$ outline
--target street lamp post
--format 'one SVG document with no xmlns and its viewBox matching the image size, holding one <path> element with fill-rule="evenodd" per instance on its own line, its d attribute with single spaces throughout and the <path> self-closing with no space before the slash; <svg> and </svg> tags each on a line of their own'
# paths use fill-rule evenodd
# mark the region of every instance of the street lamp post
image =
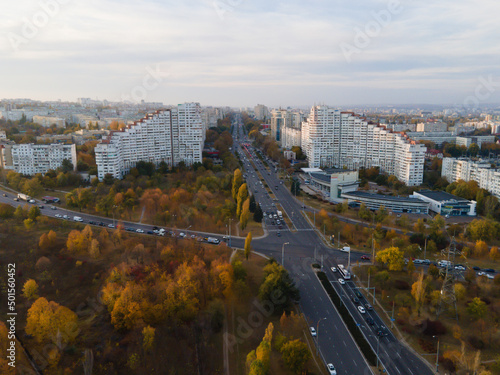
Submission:
<svg viewBox="0 0 500 375">
<path fill-rule="evenodd" d="M 320 319 L 319 318 L 317 325 L 316 333 L 317 343 L 317 354 L 319 354 L 319 324 L 322 320 L 326 320 L 327 318 L 325 317 Z"/>
<path fill-rule="evenodd" d="M 282 266 L 284 266 L 284 249 L 285 245 L 288 245 L 289 243 L 290 242 L 285 242 L 284 244 L 283 242 L 282 249 Z"/>
<path fill-rule="evenodd" d="M 439 363 L 439 348 L 440 342 L 439 337 L 435 336 L 432 337 L 434 338 L 438 338 L 437 348 L 436 357 L 436 373 L 440 372 L 439 371 L 438 369 Z"/>
</svg>

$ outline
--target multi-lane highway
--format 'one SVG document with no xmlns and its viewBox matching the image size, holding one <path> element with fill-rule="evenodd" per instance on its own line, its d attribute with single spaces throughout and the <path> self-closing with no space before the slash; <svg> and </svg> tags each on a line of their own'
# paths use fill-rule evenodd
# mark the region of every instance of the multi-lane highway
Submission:
<svg viewBox="0 0 500 375">
<path fill-rule="evenodd" d="M 270 168 L 266 168 L 256 155 L 253 147 L 242 148 L 240 143 L 247 143 L 242 127 L 241 118 L 235 117 L 233 121 L 234 128 L 233 135 L 234 142 L 233 151 L 239 153 L 248 186 L 267 215 L 264 224 L 267 235 L 253 240 L 252 245 L 254 250 L 281 261 L 294 279 L 301 294 L 300 307 L 310 325 L 317 329 L 317 334 L 314 338 L 321 356 L 326 363 L 333 363 L 339 375 L 346 374 L 373 374 L 371 370 L 315 274 L 311 266 L 313 262 L 322 263 L 324 269 L 337 292 L 344 296 L 343 300 L 369 342 L 376 352 L 378 346 L 381 362 L 389 374 L 425 375 L 434 373 L 425 363 L 396 339 L 389 331 L 387 336 L 378 337 L 377 332 L 384 324 L 374 311 L 367 311 L 363 315 L 352 300 L 356 286 L 352 281 L 341 286 L 337 281 L 339 276 L 331 271 L 331 267 L 338 267 L 339 262 L 345 264 L 346 254 L 328 247 L 323 244 L 318 234 L 301 213 L 301 203 L 293 197 L 279 178 L 271 161 L 267 161 Z M 94 222 L 102 226 L 117 225 L 113 219 L 90 215 L 67 210 L 54 205 L 58 209 L 52 210 L 49 205 L 43 205 L 42 214 L 53 217 L 67 215 L 70 220 L 75 216 L 81 217 L 84 223 Z M 146 236 L 153 228 L 148 224 L 123 222 L 124 227 L 131 231 L 142 230 Z M 0 196 L 0 202 L 16 206 L 27 204 L 22 201 L 18 202 L 14 201 L 14 194 L 7 192 L 7 196 Z M 281 211 L 290 219 L 291 228 L 281 219 L 279 225 L 274 217 L 268 217 L 278 211 L 277 206 L 281 207 Z M 180 229 L 176 229 L 176 234 L 185 233 L 187 237 L 194 236 L 208 236 L 212 234 Z M 231 246 L 243 248 L 245 239 L 232 237 Z M 261 182 L 259 173 L 276 197 L 272 199 Z M 358 261 L 361 254 L 352 254 L 352 261 Z M 369 315 L 375 324 L 368 324 L 366 320 Z M 360 302 L 364 305 L 368 303 L 363 297 Z"/>
</svg>

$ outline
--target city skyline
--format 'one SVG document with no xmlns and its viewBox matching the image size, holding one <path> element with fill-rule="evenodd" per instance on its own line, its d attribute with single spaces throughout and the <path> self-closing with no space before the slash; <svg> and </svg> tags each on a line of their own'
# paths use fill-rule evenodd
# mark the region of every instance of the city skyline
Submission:
<svg viewBox="0 0 500 375">
<path fill-rule="evenodd" d="M 76 101 L 79 96 L 118 101 L 150 101 L 168 103 L 194 101 L 209 105 L 252 106 L 261 102 L 271 107 L 310 106 L 323 103 L 333 105 L 394 105 L 412 103 L 475 106 L 493 103 L 500 99 L 500 69 L 495 63 L 500 57 L 494 42 L 500 28 L 492 16 L 500 9 L 500 4 L 486 0 L 478 7 L 464 1 L 443 1 L 438 4 L 395 1 L 361 1 L 351 5 L 319 0 L 305 4 L 296 1 L 267 3 L 260 1 L 193 1 L 160 3 L 151 1 L 93 2 L 48 0 L 40 2 L 10 3 L 4 6 L 0 47 L 3 53 L 1 98 L 27 97 L 42 100 Z"/>
</svg>

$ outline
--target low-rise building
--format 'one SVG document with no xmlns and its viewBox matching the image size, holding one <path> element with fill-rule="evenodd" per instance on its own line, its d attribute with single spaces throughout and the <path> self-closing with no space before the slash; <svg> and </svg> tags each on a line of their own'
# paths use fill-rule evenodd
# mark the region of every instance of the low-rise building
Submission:
<svg viewBox="0 0 500 375">
<path fill-rule="evenodd" d="M 481 148 L 483 143 L 494 143 L 495 141 L 495 136 L 491 135 L 492 136 L 457 136 L 456 139 L 456 144 L 459 145 L 464 146 L 468 148 L 471 144 L 476 144 Z"/>
<path fill-rule="evenodd" d="M 476 202 L 472 200 L 472 201 L 441 191 L 422 190 L 413 193 L 413 197 L 418 198 L 430 204 L 429 209 L 438 214 L 446 216 L 476 216 Z"/>
<path fill-rule="evenodd" d="M 389 211 L 401 213 L 410 213 L 427 214 L 429 210 L 429 203 L 421 199 L 413 197 L 406 197 L 394 196 L 379 194 L 375 194 L 363 191 L 353 191 L 351 192 L 346 192 L 341 194 L 341 198 L 347 199 L 350 203 L 355 202 L 359 204 L 364 204 L 371 210 L 377 210 L 382 206 Z"/>
<path fill-rule="evenodd" d="M 315 190 L 321 192 L 328 200 L 335 202 L 342 202 L 341 196 L 343 193 L 355 191 L 359 188 L 359 173 L 357 170 L 335 169 L 331 168 L 324 171 L 312 169 L 308 173 L 310 186 Z"/>
<path fill-rule="evenodd" d="M 33 116 L 33 122 L 44 127 L 52 127 L 50 126 L 55 125 L 59 128 L 65 128 L 66 126 L 66 122 L 64 118 L 48 116 L 42 116 L 37 115 Z"/>
<path fill-rule="evenodd" d="M 424 122 L 422 123 L 418 123 L 416 127 L 416 131 L 419 132 L 446 132 L 447 130 L 447 124 L 442 122 Z"/>
</svg>

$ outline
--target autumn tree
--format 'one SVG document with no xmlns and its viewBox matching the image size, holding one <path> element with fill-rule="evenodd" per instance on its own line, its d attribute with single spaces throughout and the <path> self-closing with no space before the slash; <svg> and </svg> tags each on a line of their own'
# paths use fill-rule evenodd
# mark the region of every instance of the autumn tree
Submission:
<svg viewBox="0 0 500 375">
<path fill-rule="evenodd" d="M 36 299 L 38 298 L 38 293 L 39 289 L 38 285 L 34 279 L 30 279 L 25 282 L 23 289 L 23 296 L 29 300 Z"/>
<path fill-rule="evenodd" d="M 403 251 L 396 247 L 390 247 L 386 249 L 381 251 L 376 254 L 376 261 L 387 265 L 390 271 L 402 271 L 404 264 L 404 256 Z"/>
<path fill-rule="evenodd" d="M 240 169 L 236 169 L 234 172 L 233 176 L 232 189 L 232 195 L 234 200 L 237 200 L 237 198 L 240 186 L 243 184 L 243 179 L 242 174 Z"/>
<path fill-rule="evenodd" d="M 477 240 L 474 249 L 474 254 L 476 257 L 481 258 L 485 256 L 488 252 L 488 245 L 483 241 L 481 240 Z"/>
<path fill-rule="evenodd" d="M 147 352 L 149 352 L 152 348 L 154 344 L 155 336 L 155 328 L 152 327 L 148 325 L 148 326 L 144 327 L 142 331 L 143 339 L 143 349 Z"/>
<path fill-rule="evenodd" d="M 249 199 L 246 199 L 242 206 L 240 218 L 240 222 L 242 230 L 244 230 L 248 224 L 249 218 L 250 218 L 249 203 Z"/>
<path fill-rule="evenodd" d="M 482 319 L 485 315 L 487 311 L 487 307 L 486 303 L 482 301 L 479 297 L 475 297 L 471 302 L 467 304 L 467 312 L 475 319 Z"/>
<path fill-rule="evenodd" d="M 307 345 L 301 339 L 295 339 L 297 340 L 289 341 L 281 347 L 282 358 L 285 364 L 290 370 L 296 374 L 302 374 L 306 364 L 311 358 L 311 354 Z"/>
<path fill-rule="evenodd" d="M 259 298 L 264 301 L 269 301 L 274 304 L 276 313 L 279 314 L 286 310 L 291 302 L 299 298 L 299 292 L 288 272 L 280 265 L 274 261 L 265 266 L 264 269 L 265 278 L 259 289 Z"/>
<path fill-rule="evenodd" d="M 31 207 L 28 213 L 28 219 L 30 219 L 34 222 L 36 221 L 39 216 L 41 216 L 41 212 L 39 207 L 35 205 Z"/>
<path fill-rule="evenodd" d="M 413 283 L 411 291 L 411 293 L 415 300 L 417 308 L 417 313 L 420 318 L 420 311 L 426 296 L 426 286 L 424 280 L 424 278 L 423 269 L 419 275 L 419 276 L 417 281 Z"/>
<path fill-rule="evenodd" d="M 243 204 L 246 200 L 248 196 L 247 184 L 243 183 L 240 187 L 238 191 L 237 198 L 237 206 L 236 217 L 240 217 L 242 209 Z"/>
<path fill-rule="evenodd" d="M 252 248 L 251 249 L 252 234 L 253 233 L 249 232 L 245 240 L 244 250 L 244 254 L 247 261 L 248 261 Z"/>
<path fill-rule="evenodd" d="M 77 188 L 71 192 L 66 194 L 66 200 L 69 207 L 73 207 L 78 208 L 81 213 L 83 208 L 86 208 L 91 201 L 93 197 L 91 188 Z"/>
<path fill-rule="evenodd" d="M 41 297 L 36 300 L 28 311 L 26 329 L 26 333 L 33 335 L 38 342 L 42 342 L 49 339 L 56 340 L 67 343 L 73 341 L 79 333 L 78 324 L 77 325 L 78 318 L 76 314 L 71 310 L 52 301 L 48 302 L 46 298 Z"/>
<path fill-rule="evenodd" d="M 490 249 L 489 256 L 491 260 L 495 261 L 499 259 L 500 259 L 500 254 L 498 249 L 499 248 L 495 246 Z"/>
</svg>

